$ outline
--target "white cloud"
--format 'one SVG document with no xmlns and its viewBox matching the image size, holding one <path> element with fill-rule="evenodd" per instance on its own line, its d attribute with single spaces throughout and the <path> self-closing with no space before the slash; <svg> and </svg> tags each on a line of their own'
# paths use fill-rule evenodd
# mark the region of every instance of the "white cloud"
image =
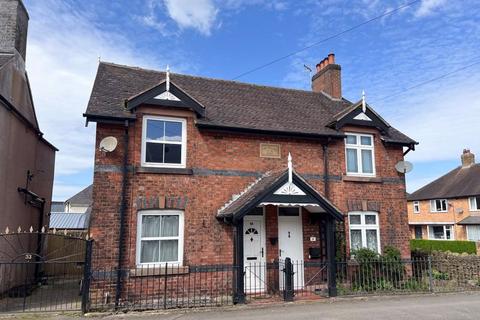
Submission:
<svg viewBox="0 0 480 320">
<path fill-rule="evenodd" d="M 178 24 L 180 28 L 193 28 L 205 35 L 210 35 L 213 26 L 217 16 L 218 10 L 215 6 L 212 0 L 164 0 L 169 16 Z"/>
<path fill-rule="evenodd" d="M 423 0 L 420 5 L 420 6 L 416 12 L 415 11 L 415 16 L 418 17 L 424 17 L 429 15 L 433 13 L 439 8 L 445 4 L 447 2 L 444 0 Z"/>
<path fill-rule="evenodd" d="M 86 108 L 98 65 L 98 56 L 105 60 L 128 64 L 150 66 L 152 63 L 135 54 L 134 49 L 128 45 L 130 41 L 120 35 L 98 29 L 93 22 L 88 12 L 78 10 L 62 1 L 50 0 L 28 3 L 30 19 L 27 50 L 27 67 L 40 127 L 47 139 L 60 149 L 56 158 L 56 181 L 61 177 L 93 169 L 95 125 L 85 128 L 85 120 L 82 115 Z M 66 194 L 65 188 L 56 183 L 54 187 L 54 197 L 59 199 L 59 194 Z"/>
</svg>

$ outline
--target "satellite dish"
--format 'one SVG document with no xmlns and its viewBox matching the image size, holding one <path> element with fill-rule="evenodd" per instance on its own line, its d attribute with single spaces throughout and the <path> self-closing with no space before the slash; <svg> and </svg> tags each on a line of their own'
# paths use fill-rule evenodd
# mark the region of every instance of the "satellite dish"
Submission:
<svg viewBox="0 0 480 320">
<path fill-rule="evenodd" d="M 99 146 L 100 150 L 104 152 L 110 152 L 114 151 L 117 146 L 117 142 L 118 143 L 116 138 L 112 136 L 109 136 L 102 139 Z"/>
<path fill-rule="evenodd" d="M 395 165 L 395 169 L 399 172 L 404 174 L 409 172 L 412 171 L 413 167 L 413 165 L 411 162 L 405 161 L 400 161 Z"/>
</svg>

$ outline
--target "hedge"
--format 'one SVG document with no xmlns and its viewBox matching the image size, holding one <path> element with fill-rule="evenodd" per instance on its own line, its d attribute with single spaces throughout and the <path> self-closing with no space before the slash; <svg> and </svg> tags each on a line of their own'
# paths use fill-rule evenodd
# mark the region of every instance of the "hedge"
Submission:
<svg viewBox="0 0 480 320">
<path fill-rule="evenodd" d="M 444 252 L 448 251 L 453 252 L 460 253 L 477 254 L 476 243 L 472 241 L 435 240 L 429 240 L 411 239 L 410 242 L 410 247 L 412 251 L 419 251 L 427 253 L 434 251 L 440 251 Z"/>
</svg>

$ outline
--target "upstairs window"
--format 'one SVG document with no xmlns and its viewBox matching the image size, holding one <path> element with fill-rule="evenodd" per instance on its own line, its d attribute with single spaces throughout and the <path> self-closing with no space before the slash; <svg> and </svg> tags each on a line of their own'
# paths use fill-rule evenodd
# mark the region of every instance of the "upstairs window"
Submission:
<svg viewBox="0 0 480 320">
<path fill-rule="evenodd" d="M 413 204 L 413 212 L 416 213 L 420 213 L 420 205 L 419 201 L 414 201 Z"/>
<path fill-rule="evenodd" d="M 470 197 L 469 199 L 469 203 L 470 211 L 480 211 L 480 196 L 475 196 L 477 197 Z"/>
<path fill-rule="evenodd" d="M 374 147 L 373 135 L 365 134 L 359 134 L 347 133 L 345 141 L 346 147 L 346 159 L 347 175 L 368 176 L 375 176 Z"/>
<path fill-rule="evenodd" d="M 184 168 L 186 161 L 186 119 L 176 118 L 146 116 L 143 120 L 142 149 L 142 166 L 161 167 L 167 167 Z"/>
<path fill-rule="evenodd" d="M 436 199 L 430 201 L 431 212 L 448 212 L 448 201 L 445 199 Z"/>
</svg>

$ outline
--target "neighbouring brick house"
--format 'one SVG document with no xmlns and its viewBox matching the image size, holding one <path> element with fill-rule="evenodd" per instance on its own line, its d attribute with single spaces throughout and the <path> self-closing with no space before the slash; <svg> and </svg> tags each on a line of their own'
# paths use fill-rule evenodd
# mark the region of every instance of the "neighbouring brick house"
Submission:
<svg viewBox="0 0 480 320">
<path fill-rule="evenodd" d="M 406 152 L 413 150 L 416 142 L 393 128 L 362 99 L 354 104 L 341 96 L 340 67 L 331 54 L 317 65 L 317 72 L 312 79 L 312 91 L 293 90 L 156 71 L 101 62 L 85 115 L 88 122 L 96 122 L 96 143 L 91 226 L 91 236 L 95 239 L 93 268 L 117 267 L 133 270 L 149 265 L 162 266 L 166 263 L 180 265 L 188 273 L 188 266 L 203 265 L 234 264 L 245 268 L 253 263 L 270 262 L 287 257 L 300 261 L 334 260 L 336 251 L 343 243 L 334 239 L 335 225 L 339 226 L 336 238 L 345 240 L 347 252 L 360 247 L 368 247 L 379 252 L 387 245 L 398 247 L 406 259 L 410 254 L 404 175 L 395 171 L 395 164 L 403 159 Z M 237 275 L 235 281 L 239 302 L 244 291 L 263 289 L 249 287 L 249 280 Z M 103 138 L 114 136 L 119 143 L 113 152 L 106 152 L 99 147 Z M 297 271 L 296 288 L 303 285 L 303 270 Z M 335 294 L 334 283 L 329 283 L 331 295 Z"/>
<path fill-rule="evenodd" d="M 411 237 L 418 239 L 449 240 L 463 240 L 480 241 L 480 164 L 475 164 L 475 155 L 465 148 L 461 156 L 461 165 L 416 191 L 408 196 L 408 213 Z"/>
</svg>

